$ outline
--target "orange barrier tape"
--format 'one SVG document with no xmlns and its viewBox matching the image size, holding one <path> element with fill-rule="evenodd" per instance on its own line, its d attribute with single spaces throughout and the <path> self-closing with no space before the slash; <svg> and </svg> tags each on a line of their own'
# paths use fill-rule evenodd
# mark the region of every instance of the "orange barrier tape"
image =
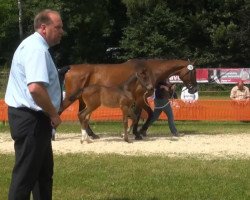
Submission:
<svg viewBox="0 0 250 200">
<path fill-rule="evenodd" d="M 8 120 L 7 113 L 7 106 L 4 101 L 5 100 L 1 100 L 0 98 L 0 121 L 4 122 Z"/>
<path fill-rule="evenodd" d="M 173 109 L 174 115 L 175 120 L 196 120 L 219 121 L 250 121 L 250 101 L 239 101 L 239 102 L 228 100 L 200 100 L 194 103 L 185 103 L 178 99 L 171 101 L 171 105 Z M 122 120 L 122 111 L 118 108 L 112 108 L 100 107 L 91 114 L 91 120 L 98 121 L 118 121 Z M 77 117 L 78 109 L 78 102 L 75 102 L 62 113 L 61 117 L 63 121 L 78 121 L 78 115 Z M 0 121 L 7 121 L 7 106 L 2 99 L 0 102 Z M 160 119 L 167 119 L 164 113 L 160 114 Z M 147 116 L 146 112 L 142 112 L 142 118 L 146 118 Z M 153 107 L 153 100 L 149 100 L 149 103 L 152 109 Z"/>
</svg>

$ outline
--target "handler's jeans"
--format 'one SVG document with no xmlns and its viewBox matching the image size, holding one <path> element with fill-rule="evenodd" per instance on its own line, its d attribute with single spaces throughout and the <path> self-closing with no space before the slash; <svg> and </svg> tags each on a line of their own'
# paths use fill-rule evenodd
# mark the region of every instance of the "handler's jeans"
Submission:
<svg viewBox="0 0 250 200">
<path fill-rule="evenodd" d="M 27 108 L 18 108 L 8 107 L 8 113 L 11 135 L 14 141 L 15 157 L 15 163 L 12 174 L 12 178 L 9 191 L 9 200 L 29 200 L 31 192 L 36 184 L 38 186 L 33 192 L 34 199 L 45 200 L 52 200 L 53 166 L 53 158 L 51 140 L 52 127 L 50 118 L 40 111 L 34 111 Z"/>
<path fill-rule="evenodd" d="M 169 128 L 171 132 L 173 135 L 177 134 L 177 130 L 174 123 L 174 118 L 172 110 L 170 103 L 167 99 L 154 99 L 155 108 L 154 109 L 153 113 L 153 117 L 149 124 L 151 124 L 158 119 L 162 111 L 163 112 L 167 115 L 167 116 Z"/>
</svg>

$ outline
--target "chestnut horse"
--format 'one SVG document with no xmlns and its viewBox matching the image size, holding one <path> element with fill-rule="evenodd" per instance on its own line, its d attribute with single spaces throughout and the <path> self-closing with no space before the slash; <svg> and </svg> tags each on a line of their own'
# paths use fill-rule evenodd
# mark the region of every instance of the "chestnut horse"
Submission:
<svg viewBox="0 0 250 200">
<path fill-rule="evenodd" d="M 141 70 L 146 69 L 151 72 L 154 78 L 154 85 L 160 81 L 162 81 L 169 77 L 173 75 L 178 75 L 188 89 L 189 93 L 195 93 L 197 90 L 196 73 L 192 63 L 190 61 L 182 60 L 149 59 L 132 59 L 128 61 L 120 64 L 87 64 L 71 65 L 69 71 L 65 75 L 65 86 L 66 94 L 62 104 L 62 110 L 60 110 L 60 113 L 70 105 L 74 102 L 71 97 L 78 93 L 83 88 L 93 84 L 106 86 L 109 87 L 116 86 L 122 83 L 135 73 Z M 146 96 L 144 95 L 146 90 L 142 88 L 137 91 L 135 99 L 136 101 L 136 106 L 140 112 L 143 108 L 147 112 L 148 118 L 138 133 L 137 128 L 140 115 L 137 116 L 137 120 L 133 128 L 133 132 L 136 136 L 135 139 L 142 139 L 141 134 L 145 134 L 148 128 L 153 112 L 152 110 L 145 101 Z M 83 110 L 86 106 L 80 95 L 76 98 L 79 100 L 79 112 Z M 95 139 L 99 137 L 93 133 L 89 126 L 86 132 Z M 148 94 L 149 97 L 152 94 Z"/>
<path fill-rule="evenodd" d="M 128 117 L 132 118 L 132 124 L 135 124 L 136 117 L 132 109 L 132 107 L 135 101 L 135 97 L 136 91 L 143 88 L 148 91 L 153 91 L 154 87 L 152 79 L 147 70 L 141 73 L 137 73 L 126 81 L 121 85 L 117 87 L 111 87 L 96 85 L 91 85 L 87 87 L 83 88 L 81 96 L 86 106 L 78 115 L 81 123 L 83 125 L 82 130 L 82 135 L 81 144 L 85 140 L 88 142 L 92 142 L 88 136 L 86 130 L 89 126 L 89 119 L 92 112 L 102 105 L 103 106 L 113 108 L 121 108 L 123 116 L 124 135 L 124 139 L 126 142 L 130 142 L 128 136 Z"/>
</svg>

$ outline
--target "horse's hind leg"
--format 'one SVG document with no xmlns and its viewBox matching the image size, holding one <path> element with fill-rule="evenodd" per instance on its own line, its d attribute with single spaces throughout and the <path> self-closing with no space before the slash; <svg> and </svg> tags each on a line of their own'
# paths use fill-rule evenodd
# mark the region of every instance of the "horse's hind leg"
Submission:
<svg viewBox="0 0 250 200">
<path fill-rule="evenodd" d="M 88 135 L 89 136 L 93 138 L 91 139 L 100 139 L 100 137 L 93 132 L 89 125 L 90 124 L 88 124 L 85 130 L 86 130 L 86 131 Z M 80 112 L 86 108 L 86 105 L 82 99 L 79 99 L 79 112 Z M 81 121 L 80 123 L 82 124 Z"/>
<path fill-rule="evenodd" d="M 89 118 L 91 111 L 92 110 L 90 110 L 86 107 L 85 109 L 78 113 L 79 120 L 81 124 L 81 130 L 82 136 L 80 141 L 82 144 L 85 140 L 88 143 L 92 143 L 93 141 L 93 139 L 92 141 L 87 133 L 86 129 L 88 126 Z"/>
</svg>

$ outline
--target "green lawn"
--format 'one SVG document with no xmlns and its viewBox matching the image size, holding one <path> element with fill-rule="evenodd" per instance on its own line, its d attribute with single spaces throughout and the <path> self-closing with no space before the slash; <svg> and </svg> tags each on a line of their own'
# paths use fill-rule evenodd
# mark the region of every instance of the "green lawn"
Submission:
<svg viewBox="0 0 250 200">
<path fill-rule="evenodd" d="M 176 121 L 175 123 L 178 131 L 187 134 L 225 134 L 246 133 L 250 133 L 250 122 L 223 121 Z M 112 135 L 110 136 L 118 135 L 123 132 L 123 127 L 121 122 L 113 122 L 107 121 L 105 122 L 93 122 L 90 124 L 94 132 L 95 132 L 101 135 Z M 148 133 L 149 135 L 154 136 L 168 135 L 170 133 L 167 122 L 164 120 L 162 121 L 157 121 L 149 128 Z M 63 122 L 57 129 L 57 133 L 80 133 L 80 126 L 79 122 Z M 0 124 L 0 133 L 9 133 L 9 128 L 8 124 Z M 139 123 L 142 124 L 142 122 Z"/>
<path fill-rule="evenodd" d="M 178 200 L 206 200 L 230 200 L 228 199 L 237 200 L 250 199 L 250 160 L 203 160 L 192 158 L 172 158 L 160 156 L 132 156 L 85 154 L 70 154 L 66 155 L 55 155 L 55 168 L 53 198 L 55 200 L 147 200 Z M 6 155 L 0 154 L 0 175 L 1 173 L 0 186 L 1 190 L 0 195 L 0 199 L 7 199 L 7 195 L 13 161 L 13 155 Z"/>
<path fill-rule="evenodd" d="M 151 200 L 218 200 L 245 200 L 250 199 L 250 159 L 219 159 L 203 160 L 195 157 L 179 158 L 173 158 L 166 156 L 126 156 L 110 154 L 103 155 L 93 154 L 68 154 L 64 155 L 55 155 L 55 168 L 53 196 L 53 200 Z M 250 134 L 250 123 L 244 122 L 218 122 L 196 121 L 177 121 L 176 125 L 180 132 L 184 132 L 187 134 L 232 134 L 245 133 Z M 14 159 L 14 155 L 6 154 L 0 154 L 0 199 L 7 199 L 7 196 Z M 116 135 L 122 132 L 122 126 L 120 122 L 95 122 L 91 124 L 94 131 L 101 135 Z M 166 121 L 158 121 L 149 129 L 148 134 L 153 135 L 165 135 L 169 134 L 169 130 Z M 57 130 L 59 134 L 62 133 L 80 132 L 80 127 L 78 123 L 63 123 Z M 0 123 L 0 134 L 9 134 L 9 129 L 8 124 L 4 125 Z"/>
</svg>

